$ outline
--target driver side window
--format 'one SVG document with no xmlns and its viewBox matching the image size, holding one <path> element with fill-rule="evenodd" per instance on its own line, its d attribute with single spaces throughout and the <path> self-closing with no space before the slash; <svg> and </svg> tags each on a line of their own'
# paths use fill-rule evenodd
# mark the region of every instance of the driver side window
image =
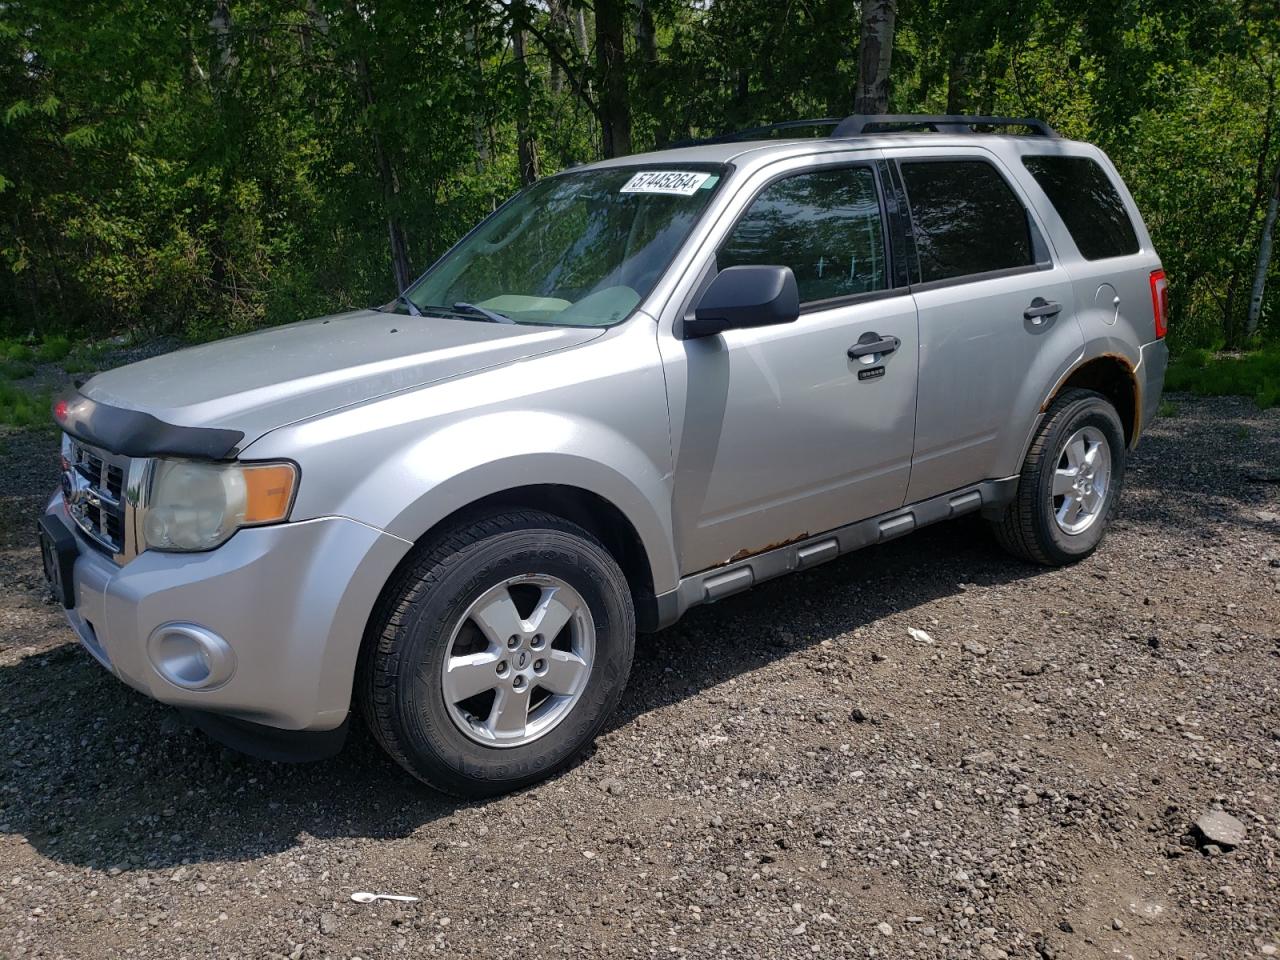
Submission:
<svg viewBox="0 0 1280 960">
<path fill-rule="evenodd" d="M 855 166 L 794 175 L 765 186 L 717 253 L 717 268 L 748 264 L 790 266 L 796 277 L 802 305 L 886 289 L 887 269 L 879 204 L 874 174 L 869 166 Z"/>
</svg>

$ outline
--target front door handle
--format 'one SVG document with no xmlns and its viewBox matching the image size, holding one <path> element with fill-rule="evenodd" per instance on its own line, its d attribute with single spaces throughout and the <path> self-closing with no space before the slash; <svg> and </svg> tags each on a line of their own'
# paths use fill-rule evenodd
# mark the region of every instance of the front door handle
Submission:
<svg viewBox="0 0 1280 960">
<path fill-rule="evenodd" d="M 847 354 L 850 359 L 856 359 L 866 356 L 892 353 L 902 344 L 898 337 L 882 337 L 874 333 L 863 334 L 858 342 L 848 349 Z"/>
<path fill-rule="evenodd" d="M 1024 311 L 1024 318 L 1039 326 L 1047 318 L 1055 317 L 1062 309 L 1060 302 L 1048 301 L 1041 297 L 1035 297 L 1030 304 Z"/>
</svg>

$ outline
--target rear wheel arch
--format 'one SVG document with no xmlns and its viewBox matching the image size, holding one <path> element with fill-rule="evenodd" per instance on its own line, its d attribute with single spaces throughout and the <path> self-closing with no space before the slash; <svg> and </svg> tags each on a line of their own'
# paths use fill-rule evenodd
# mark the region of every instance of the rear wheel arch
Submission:
<svg viewBox="0 0 1280 960">
<path fill-rule="evenodd" d="M 1111 354 L 1086 359 L 1067 374 L 1043 403 L 1041 412 L 1047 411 L 1066 391 L 1073 389 L 1091 390 L 1105 397 L 1115 409 L 1123 426 L 1126 447 L 1131 448 L 1140 429 L 1139 417 L 1141 408 L 1138 382 L 1133 367 L 1126 358 Z"/>
</svg>

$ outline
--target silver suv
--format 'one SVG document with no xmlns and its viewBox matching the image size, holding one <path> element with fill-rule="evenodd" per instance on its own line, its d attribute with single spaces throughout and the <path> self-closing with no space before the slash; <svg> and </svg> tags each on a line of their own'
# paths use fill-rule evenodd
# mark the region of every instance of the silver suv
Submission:
<svg viewBox="0 0 1280 960">
<path fill-rule="evenodd" d="M 262 757 L 322 757 L 340 748 L 354 703 L 385 750 L 417 778 L 452 794 L 483 796 L 526 785 L 561 769 L 600 731 L 628 680 L 635 632 L 660 630 L 691 608 L 949 517 L 980 511 L 1012 554 L 1046 566 L 1076 562 L 1096 549 L 1119 496 L 1126 456 L 1156 412 L 1167 358 L 1165 274 L 1132 198 L 1105 154 L 1030 119 L 858 116 L 830 122 L 827 136 L 780 140 L 775 129 L 577 168 L 535 183 L 481 222 L 395 302 L 199 346 L 98 375 L 55 404 L 63 440 L 62 484 L 39 523 L 47 575 L 84 647 L 123 682 L 187 714 L 214 737 Z"/>
</svg>

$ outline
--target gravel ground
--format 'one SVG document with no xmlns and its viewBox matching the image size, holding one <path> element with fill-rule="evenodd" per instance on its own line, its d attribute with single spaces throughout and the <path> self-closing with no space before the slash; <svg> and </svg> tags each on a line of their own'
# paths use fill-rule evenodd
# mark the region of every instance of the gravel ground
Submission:
<svg viewBox="0 0 1280 960">
<path fill-rule="evenodd" d="M 44 593 L 29 525 L 56 470 L 51 436 L 31 433 L 0 436 L 5 464 L 0 489 L 0 957 L 598 957 L 1238 957 L 1275 955 L 1280 925 L 1280 409 L 1259 413 L 1249 401 L 1176 399 L 1178 413 L 1155 424 L 1132 463 L 1122 511 L 1101 552 L 1075 568 L 1044 572 L 1001 556 L 976 520 L 943 525 L 693 612 L 679 626 L 641 641 L 630 690 L 609 729 L 577 767 L 536 789 L 482 804 L 454 803 L 417 787 L 358 733 L 338 759 L 304 768 L 256 762 L 223 750 L 106 674 L 79 648 Z M 1246 836 L 1232 848 L 1211 844 L 1191 824 L 1216 807 L 1239 819 Z M 352 904 L 356 889 L 418 895 L 418 904 Z"/>
</svg>

